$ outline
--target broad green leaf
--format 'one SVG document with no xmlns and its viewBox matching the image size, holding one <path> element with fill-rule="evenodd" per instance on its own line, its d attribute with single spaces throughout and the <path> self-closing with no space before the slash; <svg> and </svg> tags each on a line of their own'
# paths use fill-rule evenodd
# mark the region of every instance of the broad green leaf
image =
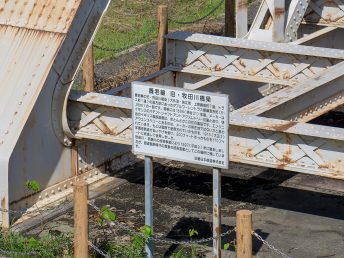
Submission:
<svg viewBox="0 0 344 258">
<path fill-rule="evenodd" d="M 153 231 L 152 227 L 148 226 L 149 225 L 145 225 L 142 229 L 142 233 L 147 237 L 151 237 L 153 235 Z"/>
<path fill-rule="evenodd" d="M 230 247 L 230 243 L 226 243 L 225 245 L 224 243 L 224 250 L 228 250 Z"/>
<path fill-rule="evenodd" d="M 104 206 L 103 208 L 102 206 L 101 213 L 101 218 L 110 222 L 113 222 L 117 220 L 117 215 L 108 208 L 109 207 Z"/>
<path fill-rule="evenodd" d="M 28 190 L 30 190 L 34 192 L 37 192 L 41 190 L 41 188 L 39 182 L 35 180 L 27 180 L 25 184 Z"/>
</svg>

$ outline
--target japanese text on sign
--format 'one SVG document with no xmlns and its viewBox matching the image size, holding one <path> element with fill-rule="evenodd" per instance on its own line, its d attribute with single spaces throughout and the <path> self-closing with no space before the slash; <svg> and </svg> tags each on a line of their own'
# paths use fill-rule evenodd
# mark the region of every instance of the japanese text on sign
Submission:
<svg viewBox="0 0 344 258">
<path fill-rule="evenodd" d="M 133 110 L 133 153 L 170 159 L 221 168 L 228 168 L 228 96 L 199 91 L 191 91 L 178 88 L 161 86 L 134 82 L 132 88 Z"/>
</svg>

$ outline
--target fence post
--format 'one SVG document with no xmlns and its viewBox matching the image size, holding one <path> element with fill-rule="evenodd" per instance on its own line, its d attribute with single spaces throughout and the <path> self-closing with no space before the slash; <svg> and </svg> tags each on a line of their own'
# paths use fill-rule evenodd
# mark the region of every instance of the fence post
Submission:
<svg viewBox="0 0 344 258">
<path fill-rule="evenodd" d="M 93 44 L 92 42 L 87 51 L 83 61 L 83 80 L 84 90 L 88 92 L 90 92 L 94 91 L 94 68 L 93 49 Z"/>
<path fill-rule="evenodd" d="M 237 0 L 225 0 L 225 36 L 231 37 L 235 37 L 235 1 Z"/>
<path fill-rule="evenodd" d="M 165 5 L 159 5 L 157 14 L 159 31 L 157 44 L 158 46 L 158 66 L 159 70 L 160 70 L 166 66 L 166 51 L 165 36 L 168 32 L 168 7 Z"/>
<path fill-rule="evenodd" d="M 252 258 L 252 212 L 248 210 L 241 210 L 236 212 L 236 241 L 237 239 L 236 248 L 236 257 L 239 258 Z"/>
<path fill-rule="evenodd" d="M 89 258 L 88 245 L 89 230 L 88 223 L 88 186 L 86 180 L 75 181 L 74 190 L 74 258 Z"/>
</svg>

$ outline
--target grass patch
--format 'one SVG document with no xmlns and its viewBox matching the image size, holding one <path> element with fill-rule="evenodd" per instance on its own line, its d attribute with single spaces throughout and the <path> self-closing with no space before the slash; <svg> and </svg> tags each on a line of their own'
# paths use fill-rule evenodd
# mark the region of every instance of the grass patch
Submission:
<svg viewBox="0 0 344 258">
<path fill-rule="evenodd" d="M 17 233 L 9 232 L 0 232 L 0 255 L 6 255 L 6 257 L 19 257 L 23 258 L 30 257 L 42 257 L 46 258 L 55 257 L 73 257 L 72 252 L 73 248 L 72 239 L 67 235 L 57 232 L 52 231 L 46 235 L 39 238 L 37 237 L 27 237 Z M 2 250 L 12 253 L 1 253 Z"/>
<path fill-rule="evenodd" d="M 149 42 L 157 38 L 157 28 L 156 13 L 158 4 L 164 4 L 168 5 L 169 11 L 169 16 L 171 20 L 186 21 L 192 21 L 200 18 L 210 12 L 213 8 L 219 4 L 222 0 L 137 0 L 124 0 L 120 1 L 112 1 L 95 39 L 95 45 L 108 49 L 115 49 L 115 51 L 107 51 L 95 48 L 95 60 L 108 59 L 114 57 L 120 52 L 133 46 Z M 205 20 L 216 19 L 224 16 L 224 3 L 213 14 Z M 169 29 L 175 29 L 186 26 L 170 22 Z"/>
</svg>

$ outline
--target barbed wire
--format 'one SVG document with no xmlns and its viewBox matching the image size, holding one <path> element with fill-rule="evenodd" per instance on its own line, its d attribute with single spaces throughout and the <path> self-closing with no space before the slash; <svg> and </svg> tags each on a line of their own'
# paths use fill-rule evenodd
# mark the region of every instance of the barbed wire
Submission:
<svg viewBox="0 0 344 258">
<path fill-rule="evenodd" d="M 190 24 L 197 23 L 201 21 L 215 13 L 222 5 L 224 2 L 224 0 L 222 0 L 216 5 L 215 5 L 213 9 L 208 12 L 208 13 L 201 17 L 196 19 L 197 20 L 189 21 L 181 21 L 175 20 L 171 18 L 167 19 L 171 22 L 176 24 L 185 25 Z"/>
<path fill-rule="evenodd" d="M 257 233 L 253 231 L 252 234 L 260 241 L 270 249 L 274 251 L 276 253 L 285 258 L 292 258 L 286 254 L 278 249 L 270 243 L 265 240 Z"/>
<path fill-rule="evenodd" d="M 152 236 L 153 237 L 148 237 L 142 233 L 135 230 L 130 227 L 124 223 L 118 222 L 119 221 L 115 221 L 113 222 L 108 222 L 109 226 L 114 226 L 121 229 L 126 231 L 133 235 L 138 235 L 148 241 L 152 241 L 161 243 L 165 244 L 184 245 L 190 246 L 192 245 L 206 243 L 212 241 L 217 238 L 213 237 L 205 238 L 194 240 L 173 240 L 164 238 L 160 238 Z M 235 229 L 233 228 L 221 234 L 220 237 L 224 237 L 231 234 Z M 94 204 L 94 202 L 89 202 L 89 205 L 98 212 L 102 211 L 101 210 L 101 209 Z"/>
</svg>

